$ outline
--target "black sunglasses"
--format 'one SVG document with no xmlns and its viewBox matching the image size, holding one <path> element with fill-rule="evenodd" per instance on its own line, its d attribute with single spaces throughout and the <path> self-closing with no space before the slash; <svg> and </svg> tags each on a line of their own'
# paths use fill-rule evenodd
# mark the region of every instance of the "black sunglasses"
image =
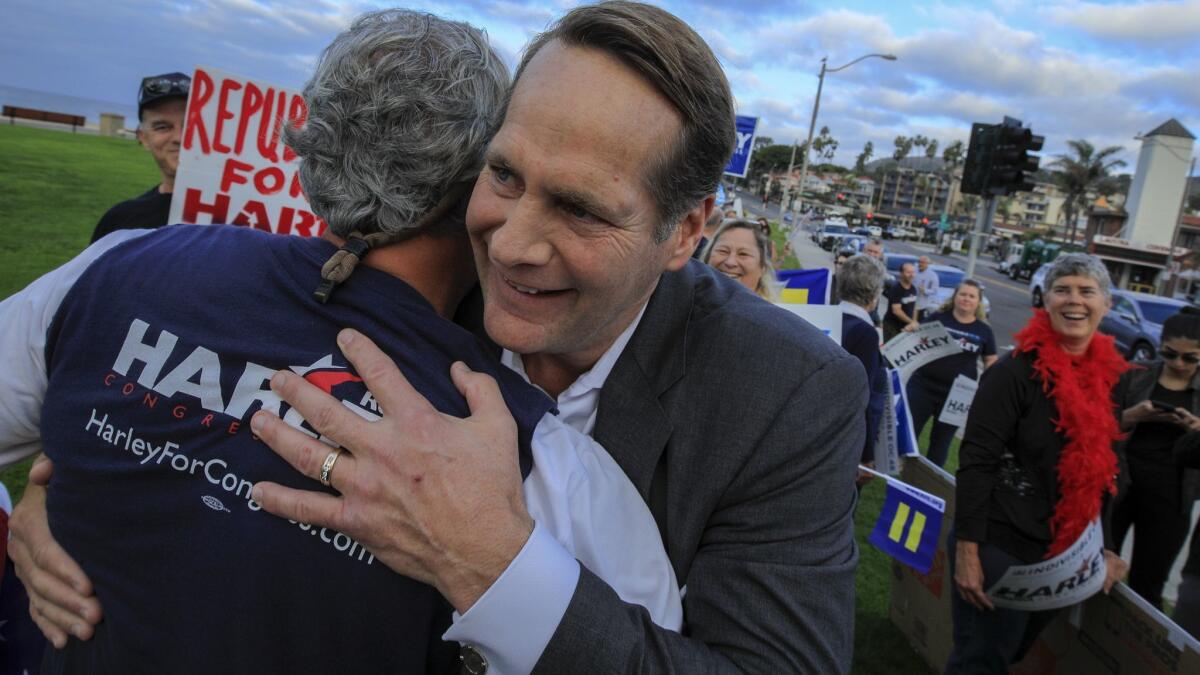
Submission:
<svg viewBox="0 0 1200 675">
<path fill-rule="evenodd" d="M 189 94 L 190 90 L 191 79 L 187 77 L 160 77 L 145 77 L 141 83 L 139 103 L 143 102 L 147 99 L 172 94 L 185 96 Z"/>
<path fill-rule="evenodd" d="M 1192 365 L 1200 363 L 1200 355 L 1192 353 L 1184 354 L 1179 353 L 1169 348 L 1164 347 L 1160 350 L 1160 354 L 1165 361 L 1172 361 L 1180 358 L 1184 363 Z"/>
</svg>

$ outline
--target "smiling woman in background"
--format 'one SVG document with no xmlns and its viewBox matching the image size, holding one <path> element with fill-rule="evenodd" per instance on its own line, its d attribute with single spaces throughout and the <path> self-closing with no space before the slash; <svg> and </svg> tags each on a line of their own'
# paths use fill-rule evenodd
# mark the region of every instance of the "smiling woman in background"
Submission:
<svg viewBox="0 0 1200 675">
<path fill-rule="evenodd" d="M 1025 565 L 1054 557 L 1071 547 L 1097 518 L 1104 529 L 1105 593 L 1124 573 L 1127 565 L 1118 557 L 1107 518 L 1119 463 L 1112 444 L 1121 436 L 1112 396 L 1113 388 L 1128 365 L 1113 347 L 1113 338 L 1096 332 L 1110 305 L 1110 278 L 1102 262 L 1086 253 L 1060 255 L 1047 271 L 1045 305 L 1015 337 L 1016 348 L 984 372 L 967 421 L 957 474 L 955 523 L 948 539 L 951 572 L 957 590 L 952 599 L 954 646 L 945 673 L 1007 672 L 1007 666 L 1018 661 L 1057 611 L 1023 611 L 995 607 L 986 592 L 1012 566 Z"/>
<path fill-rule="evenodd" d="M 770 241 L 757 224 L 747 220 L 727 220 L 717 230 L 711 243 L 702 256 L 702 261 L 735 280 L 765 299 L 775 302 L 777 293 L 773 283 L 775 272 L 769 256 Z"/>
</svg>

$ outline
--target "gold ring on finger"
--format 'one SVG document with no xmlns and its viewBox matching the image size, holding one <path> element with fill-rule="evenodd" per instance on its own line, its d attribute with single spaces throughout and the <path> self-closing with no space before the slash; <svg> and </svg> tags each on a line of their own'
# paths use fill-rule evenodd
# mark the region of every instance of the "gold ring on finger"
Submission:
<svg viewBox="0 0 1200 675">
<path fill-rule="evenodd" d="M 342 448 L 338 448 L 329 453 L 323 462 L 319 479 L 324 486 L 330 486 L 330 481 L 331 473 L 338 458 L 342 452 Z"/>
</svg>

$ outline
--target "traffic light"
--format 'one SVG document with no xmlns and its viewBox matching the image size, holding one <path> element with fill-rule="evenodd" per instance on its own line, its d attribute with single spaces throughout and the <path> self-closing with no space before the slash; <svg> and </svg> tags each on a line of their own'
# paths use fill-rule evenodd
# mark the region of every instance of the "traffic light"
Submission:
<svg viewBox="0 0 1200 675">
<path fill-rule="evenodd" d="M 973 123 L 967 153 L 963 168 L 963 177 L 961 182 L 960 191 L 965 194 L 984 195 L 988 194 L 988 178 L 999 137 L 998 126 L 993 124 Z"/>
<path fill-rule="evenodd" d="M 1030 129 L 1021 127 L 1021 121 L 1007 117 L 999 128 L 999 136 L 988 181 L 988 188 L 992 194 L 1005 195 L 1025 191 L 1033 191 L 1034 185 L 1030 179 L 1039 166 L 1039 157 L 1028 154 L 1043 148 L 1044 138 L 1033 134 Z"/>
<path fill-rule="evenodd" d="M 1028 153 L 1041 150 L 1045 138 L 1035 135 L 1018 120 L 1006 116 L 1001 124 L 973 124 L 967 157 L 964 164 L 961 191 L 966 194 L 986 196 L 1001 196 L 1023 191 L 1030 191 L 1035 187 L 1029 179 L 1039 166 L 1039 158 Z"/>
</svg>

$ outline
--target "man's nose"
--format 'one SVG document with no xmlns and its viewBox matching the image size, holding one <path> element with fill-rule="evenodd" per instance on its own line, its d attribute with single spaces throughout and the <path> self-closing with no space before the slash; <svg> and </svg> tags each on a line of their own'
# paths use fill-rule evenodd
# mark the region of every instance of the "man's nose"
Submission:
<svg viewBox="0 0 1200 675">
<path fill-rule="evenodd" d="M 554 254 L 554 247 L 551 241 L 554 225 L 551 216 L 534 200 L 526 195 L 514 200 L 503 222 L 491 232 L 488 251 L 491 258 L 496 262 L 507 267 L 523 265 L 541 266 L 549 263 Z"/>
</svg>

